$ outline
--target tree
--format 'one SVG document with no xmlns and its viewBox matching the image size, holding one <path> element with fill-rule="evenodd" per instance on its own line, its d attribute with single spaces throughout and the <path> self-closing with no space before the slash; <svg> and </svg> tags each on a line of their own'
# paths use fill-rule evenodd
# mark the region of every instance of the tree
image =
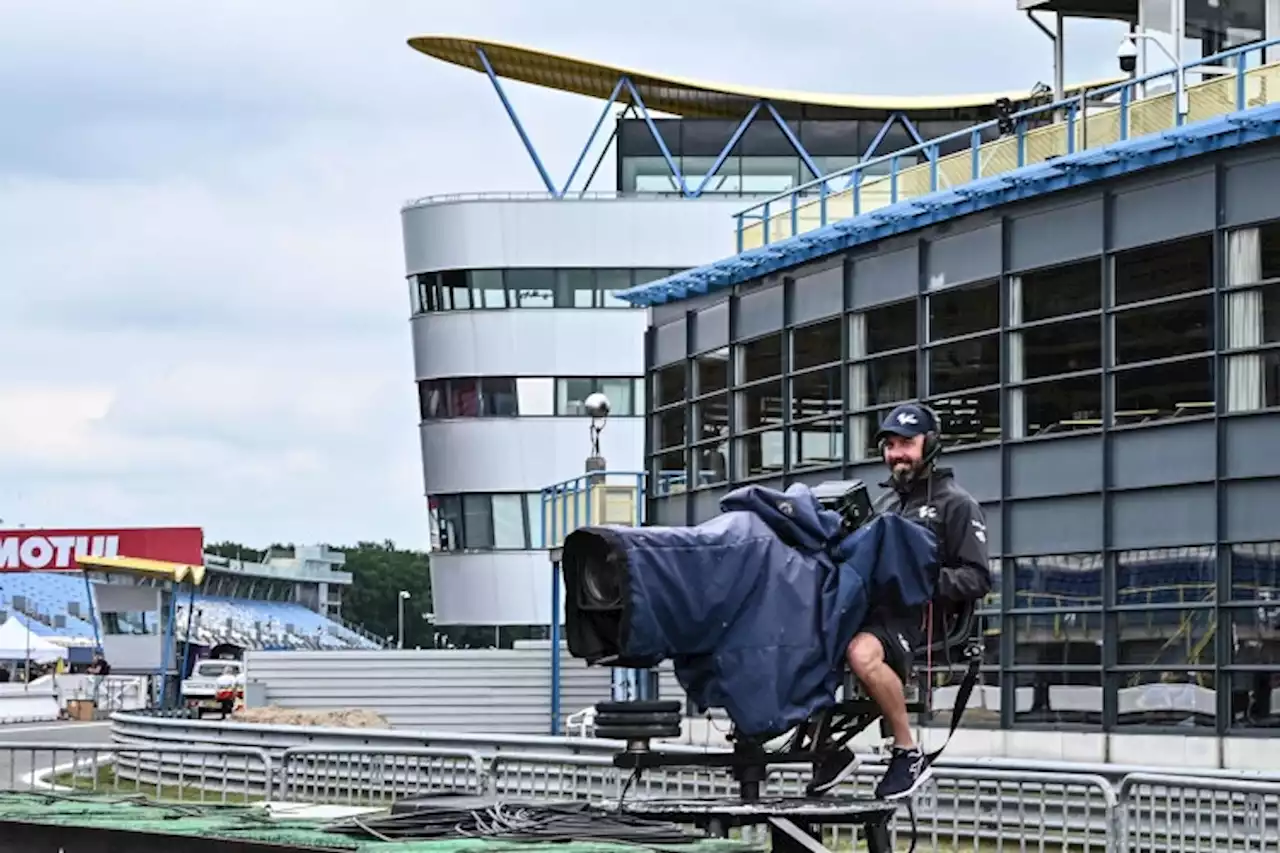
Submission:
<svg viewBox="0 0 1280 853">
<path fill-rule="evenodd" d="M 404 603 L 405 647 L 432 647 L 433 626 L 423 615 L 432 612 L 429 558 L 426 552 L 399 550 L 390 540 L 382 543 L 361 542 L 352 547 L 334 547 L 346 554 L 346 570 L 353 574 L 353 584 L 344 597 L 343 611 L 344 617 L 378 636 L 396 638 L 398 629 L 399 592 L 405 589 L 411 597 Z"/>
</svg>

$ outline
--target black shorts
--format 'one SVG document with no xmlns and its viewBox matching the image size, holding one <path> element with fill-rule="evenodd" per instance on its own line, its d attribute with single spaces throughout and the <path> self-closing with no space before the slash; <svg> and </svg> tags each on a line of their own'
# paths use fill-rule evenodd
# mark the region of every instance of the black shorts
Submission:
<svg viewBox="0 0 1280 853">
<path fill-rule="evenodd" d="M 882 645 L 885 662 L 899 677 L 905 684 L 913 662 L 913 650 L 921 647 L 924 643 L 924 633 L 922 627 L 923 612 L 908 614 L 877 611 L 868 618 L 862 627 L 860 633 L 866 633 L 876 637 Z"/>
</svg>

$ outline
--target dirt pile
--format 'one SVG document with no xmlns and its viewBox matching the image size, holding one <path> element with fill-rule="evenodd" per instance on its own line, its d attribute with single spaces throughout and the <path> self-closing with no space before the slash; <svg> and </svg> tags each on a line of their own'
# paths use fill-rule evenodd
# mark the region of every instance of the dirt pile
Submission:
<svg viewBox="0 0 1280 853">
<path fill-rule="evenodd" d="M 248 723 L 346 728 L 390 728 L 389 722 L 377 713 L 362 709 L 344 709 L 324 711 L 299 710 L 269 706 L 268 707 L 243 709 L 232 715 L 235 721 Z"/>
</svg>

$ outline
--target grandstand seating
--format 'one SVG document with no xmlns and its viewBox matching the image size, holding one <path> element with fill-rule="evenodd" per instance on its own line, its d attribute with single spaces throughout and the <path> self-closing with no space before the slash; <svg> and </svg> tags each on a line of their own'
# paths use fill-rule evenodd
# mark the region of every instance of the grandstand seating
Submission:
<svg viewBox="0 0 1280 853">
<path fill-rule="evenodd" d="M 192 641 L 202 645 L 230 643 L 249 649 L 323 649 L 378 648 L 377 643 L 337 622 L 296 603 L 197 595 L 195 599 L 196 616 L 191 625 Z M 34 634 L 92 641 L 94 632 L 91 622 L 71 614 L 74 605 L 78 605 L 79 613 L 87 617 L 90 611 L 87 591 L 83 575 L 66 572 L 28 572 L 0 574 L 0 609 L 23 613 Z M 188 622 L 187 602 L 181 599 L 178 608 L 177 635 L 185 639 Z M 14 599 L 22 599 L 23 607 L 19 610 Z"/>
</svg>

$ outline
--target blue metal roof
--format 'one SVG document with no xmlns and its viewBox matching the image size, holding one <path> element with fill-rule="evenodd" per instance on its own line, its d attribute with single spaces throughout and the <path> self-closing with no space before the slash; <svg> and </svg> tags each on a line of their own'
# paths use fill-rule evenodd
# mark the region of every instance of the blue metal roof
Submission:
<svg viewBox="0 0 1280 853">
<path fill-rule="evenodd" d="M 891 205 L 725 259 L 618 292 L 615 296 L 632 304 L 644 306 L 674 302 L 713 292 L 847 249 L 1012 202 L 1133 173 L 1215 151 L 1227 149 L 1280 136 L 1280 104 L 1272 104 L 1213 118 L 1166 131 L 1064 156 Z"/>
</svg>

